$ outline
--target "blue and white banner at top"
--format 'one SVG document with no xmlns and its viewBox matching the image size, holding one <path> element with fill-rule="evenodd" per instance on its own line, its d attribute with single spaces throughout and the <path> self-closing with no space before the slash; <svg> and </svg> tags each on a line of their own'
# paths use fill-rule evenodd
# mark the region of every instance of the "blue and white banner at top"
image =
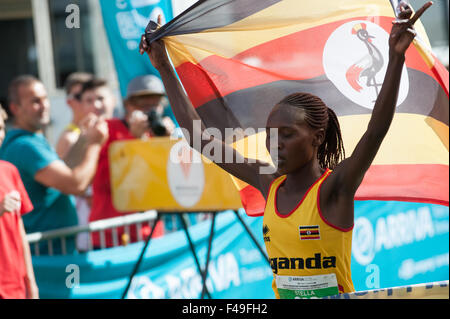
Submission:
<svg viewBox="0 0 450 319">
<path fill-rule="evenodd" d="M 130 80 L 137 76 L 147 74 L 153 74 L 159 76 L 159 73 L 154 69 L 146 55 L 139 55 L 139 48 L 140 38 L 143 33 L 150 19 L 156 21 L 158 16 L 161 15 L 163 24 L 172 19 L 173 15 L 171 0 L 100 0 L 101 9 L 105 28 L 109 42 L 119 81 L 121 94 L 124 98 L 126 94 L 126 88 Z"/>
</svg>

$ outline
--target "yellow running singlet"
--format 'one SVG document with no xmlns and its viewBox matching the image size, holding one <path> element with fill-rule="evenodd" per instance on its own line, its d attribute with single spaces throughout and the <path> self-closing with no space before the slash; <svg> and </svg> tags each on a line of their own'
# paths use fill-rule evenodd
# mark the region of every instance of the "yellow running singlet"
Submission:
<svg viewBox="0 0 450 319">
<path fill-rule="evenodd" d="M 331 172 L 328 168 L 321 177 L 311 186 L 295 209 L 285 216 L 278 213 L 276 202 L 277 190 L 286 179 L 285 175 L 274 180 L 270 187 L 263 219 L 263 230 L 264 240 L 274 276 L 272 285 L 276 298 L 288 299 L 299 298 L 318 298 L 345 292 L 346 293 L 354 291 L 351 275 L 351 255 L 352 233 L 353 226 L 347 229 L 341 229 L 325 220 L 320 210 L 319 199 L 319 188 Z"/>
</svg>

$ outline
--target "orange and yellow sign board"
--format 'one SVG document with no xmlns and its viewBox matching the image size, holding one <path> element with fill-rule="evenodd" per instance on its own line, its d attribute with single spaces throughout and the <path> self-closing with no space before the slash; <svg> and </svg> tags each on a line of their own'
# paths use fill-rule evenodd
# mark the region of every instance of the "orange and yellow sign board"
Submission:
<svg viewBox="0 0 450 319">
<path fill-rule="evenodd" d="M 145 141 L 139 140 L 117 141 L 110 144 L 109 153 L 112 199 L 114 207 L 120 211 L 141 211 L 153 209 L 166 212 L 215 211 L 240 208 L 242 205 L 239 194 L 229 174 L 194 150 L 182 139 L 176 140 L 164 137 L 159 137 Z"/>
</svg>

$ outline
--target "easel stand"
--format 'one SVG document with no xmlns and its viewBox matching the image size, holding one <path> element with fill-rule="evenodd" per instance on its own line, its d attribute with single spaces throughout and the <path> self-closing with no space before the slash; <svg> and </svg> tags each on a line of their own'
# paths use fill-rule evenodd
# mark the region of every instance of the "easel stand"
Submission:
<svg viewBox="0 0 450 319">
<path fill-rule="evenodd" d="M 178 214 L 184 230 L 192 255 L 194 258 L 197 269 L 202 279 L 202 288 L 201 299 L 204 299 L 205 293 L 210 300 L 212 297 L 206 286 L 206 280 L 208 273 L 208 269 L 214 234 L 215 221 L 217 212 L 212 212 L 212 219 L 208 243 L 206 263 L 204 269 L 202 269 L 196 253 L 194 244 L 189 233 L 185 213 L 180 213 Z M 137 273 L 147 248 L 153 235 L 153 232 L 157 223 L 163 214 L 158 212 L 151 231 L 145 242 L 144 246 L 139 257 L 129 278 L 127 286 L 122 295 L 122 299 L 125 299 L 134 277 Z M 238 210 L 234 210 L 235 215 L 260 252 L 263 257 L 268 263 L 270 266 L 270 263 L 263 249 L 259 244 L 249 228 L 239 214 Z"/>
</svg>

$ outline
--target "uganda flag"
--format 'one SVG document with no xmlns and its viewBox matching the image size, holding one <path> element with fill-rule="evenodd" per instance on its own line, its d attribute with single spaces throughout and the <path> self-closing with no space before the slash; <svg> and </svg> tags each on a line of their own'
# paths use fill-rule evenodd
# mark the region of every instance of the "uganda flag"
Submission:
<svg viewBox="0 0 450 319">
<path fill-rule="evenodd" d="M 201 0 L 154 33 L 150 41 L 162 38 L 177 73 L 187 94 L 207 127 L 215 127 L 225 134 L 225 128 L 242 128 L 244 133 L 235 141 L 230 143 L 245 156 L 270 161 L 265 145 L 265 128 L 268 115 L 274 105 L 287 95 L 296 92 L 308 92 L 321 98 L 339 117 L 346 152 L 349 156 L 367 128 L 373 107 L 384 79 L 388 62 L 388 39 L 395 13 L 395 5 L 388 0 L 320 0 L 310 1 L 288 0 Z M 421 40 L 416 42 L 407 51 L 394 119 L 387 136 L 356 194 L 356 200 L 389 200 L 426 202 L 448 205 L 449 177 L 448 155 L 449 134 L 448 72 L 428 49 L 430 43 L 419 20 L 415 26 Z M 248 215 L 257 216 L 263 213 L 265 203 L 261 194 L 248 184 L 235 180 Z M 248 145 L 256 145 L 250 152 Z"/>
<path fill-rule="evenodd" d="M 301 241 L 302 240 L 309 240 L 320 239 L 320 233 L 319 226 L 317 225 L 313 226 L 299 226 L 299 232 Z"/>
</svg>

